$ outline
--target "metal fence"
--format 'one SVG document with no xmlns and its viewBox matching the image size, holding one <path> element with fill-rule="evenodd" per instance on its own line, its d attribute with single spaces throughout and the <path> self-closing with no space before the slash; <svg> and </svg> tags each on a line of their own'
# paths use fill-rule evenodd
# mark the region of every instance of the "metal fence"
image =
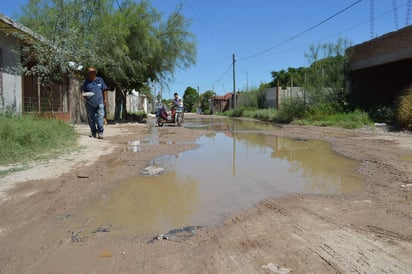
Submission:
<svg viewBox="0 0 412 274">
<path fill-rule="evenodd" d="M 36 112 L 59 111 L 69 111 L 69 104 L 64 104 L 65 100 L 68 100 L 68 84 L 66 80 L 60 83 L 51 83 L 50 88 L 47 87 L 42 84 L 37 77 L 33 76 L 23 76 L 23 112 L 31 112 L 38 111 Z"/>
</svg>

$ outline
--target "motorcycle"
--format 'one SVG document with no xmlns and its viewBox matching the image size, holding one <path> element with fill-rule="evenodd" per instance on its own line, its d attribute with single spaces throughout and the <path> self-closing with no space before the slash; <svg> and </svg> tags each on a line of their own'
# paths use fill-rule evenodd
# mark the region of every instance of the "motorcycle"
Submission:
<svg viewBox="0 0 412 274">
<path fill-rule="evenodd" d="M 178 126 L 179 127 L 181 127 L 184 121 L 184 108 L 182 107 L 175 107 L 170 116 L 167 112 L 167 111 L 164 106 L 160 108 L 159 108 L 157 112 L 156 113 L 157 121 L 157 125 L 161 127 L 165 124 L 174 124 Z"/>
</svg>

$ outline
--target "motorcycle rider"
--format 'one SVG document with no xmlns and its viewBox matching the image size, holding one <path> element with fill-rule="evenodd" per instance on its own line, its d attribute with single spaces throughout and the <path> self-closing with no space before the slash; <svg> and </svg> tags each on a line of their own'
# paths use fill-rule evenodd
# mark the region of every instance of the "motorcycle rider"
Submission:
<svg viewBox="0 0 412 274">
<path fill-rule="evenodd" d="M 179 96 L 177 92 L 174 93 L 173 105 L 171 111 L 172 109 L 171 117 L 175 117 L 176 109 L 177 108 L 183 108 L 183 99 L 180 97 Z"/>
</svg>

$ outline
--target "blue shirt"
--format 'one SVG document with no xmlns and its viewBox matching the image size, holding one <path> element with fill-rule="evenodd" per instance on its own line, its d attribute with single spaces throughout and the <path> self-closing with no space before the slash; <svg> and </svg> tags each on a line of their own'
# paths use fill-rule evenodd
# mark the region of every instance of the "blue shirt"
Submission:
<svg viewBox="0 0 412 274">
<path fill-rule="evenodd" d="M 81 87 L 81 91 L 84 92 L 90 92 L 94 93 L 94 95 L 86 97 L 86 105 L 93 106 L 91 107 L 96 107 L 100 104 L 103 104 L 103 91 L 107 90 L 108 88 L 105 83 L 103 79 L 100 77 L 96 77 L 93 81 L 87 78 L 83 83 Z"/>
</svg>

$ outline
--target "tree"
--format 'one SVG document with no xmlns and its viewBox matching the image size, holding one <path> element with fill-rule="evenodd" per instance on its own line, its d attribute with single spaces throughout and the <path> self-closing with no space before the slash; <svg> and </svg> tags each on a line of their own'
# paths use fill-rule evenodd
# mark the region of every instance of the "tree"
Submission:
<svg viewBox="0 0 412 274">
<path fill-rule="evenodd" d="M 302 67 L 296 68 L 289 67 L 286 71 L 282 69 L 283 70 L 277 71 L 272 71 L 271 74 L 273 79 L 270 83 L 271 88 L 272 87 L 276 87 L 277 85 L 277 81 L 279 81 L 279 85 L 283 88 L 285 88 L 292 85 L 295 86 L 303 86 L 304 80 L 305 78 L 306 68 Z"/>
<path fill-rule="evenodd" d="M 199 96 L 197 90 L 191 87 L 187 87 L 185 91 L 183 96 L 184 104 L 185 109 L 191 112 L 195 111 L 195 110 L 198 105 L 199 100 Z"/>
<path fill-rule="evenodd" d="M 305 56 L 311 65 L 309 67 L 289 68 L 287 70 L 273 71 L 271 72 L 273 79 L 270 83 L 271 88 L 277 86 L 277 80 L 282 88 L 293 85 L 303 87 L 307 94 L 304 99 L 313 105 L 326 106 L 333 111 L 342 109 L 345 104 L 345 100 L 344 71 L 347 59 L 345 53 L 350 44 L 347 40 L 339 39 L 336 43 L 328 43 L 310 46 L 309 51 Z"/>
<path fill-rule="evenodd" d="M 18 19 L 21 23 L 27 26 L 35 32 L 40 35 L 40 39 L 32 40 L 30 44 L 23 48 L 24 56 L 24 72 L 27 74 L 34 74 L 41 77 L 45 80 L 51 78 L 61 78 L 62 74 L 71 72 L 74 68 L 70 66 L 70 62 L 77 64 L 83 63 L 85 65 L 91 64 L 96 65 L 95 60 L 97 60 L 97 54 L 94 50 L 99 43 L 95 38 L 95 29 L 101 25 L 102 18 L 110 12 L 110 5 L 108 0 L 104 0 L 96 2 L 75 0 L 71 1 L 53 0 L 49 1 L 45 0 L 30 0 L 27 6 L 23 7 L 23 15 Z"/>
<path fill-rule="evenodd" d="M 105 0 L 95 1 L 73 0 L 30 0 L 28 4 L 24 9 L 20 21 L 31 29 L 45 38 L 43 42 L 36 43 L 36 60 L 31 56 L 25 60 L 25 72 L 41 76 L 44 80 L 49 81 L 46 76 L 56 74 L 56 70 L 63 73 L 70 72 L 69 61 L 84 67 L 95 66 L 103 76 L 108 85 L 116 88 L 124 94 L 134 88 L 138 90 L 150 93 L 148 88 L 151 81 L 166 82 L 173 77 L 176 68 L 184 69 L 195 63 L 196 52 L 194 39 L 194 35 L 187 30 L 191 22 L 182 16 L 180 5 L 165 21 L 163 15 L 150 5 L 150 1 L 144 0 L 138 3 L 128 0 L 121 1 Z M 26 48 L 26 52 L 33 52 L 32 48 Z M 118 9 L 114 8 L 117 3 Z"/>
<path fill-rule="evenodd" d="M 335 44 L 331 43 L 320 44 L 316 46 L 312 45 L 309 50 L 305 55 L 311 64 L 307 71 L 306 79 L 304 86 L 305 90 L 309 93 L 312 103 L 320 105 L 326 104 L 337 110 L 341 110 L 345 105 L 345 69 L 347 58 L 345 54 L 346 50 L 351 44 L 345 39 L 339 39 Z"/>
<path fill-rule="evenodd" d="M 216 93 L 214 91 L 210 90 L 207 91 L 200 95 L 199 102 L 200 100 L 200 107 L 203 113 L 207 113 L 210 109 L 210 104 L 209 100 L 215 96 L 216 96 Z"/>
</svg>

